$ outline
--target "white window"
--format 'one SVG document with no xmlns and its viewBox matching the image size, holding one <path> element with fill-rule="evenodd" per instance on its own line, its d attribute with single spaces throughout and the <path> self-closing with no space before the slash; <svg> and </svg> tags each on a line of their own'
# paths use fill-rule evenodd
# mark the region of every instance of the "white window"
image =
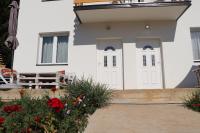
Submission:
<svg viewBox="0 0 200 133">
<path fill-rule="evenodd" d="M 40 36 L 40 40 L 38 58 L 38 64 L 44 65 L 53 64 L 67 64 L 68 62 L 68 34 L 60 33 L 57 34 L 53 33 L 51 34 L 41 34 Z"/>
<path fill-rule="evenodd" d="M 195 29 L 191 29 L 191 36 L 193 51 L 193 55 L 194 61 L 200 61 L 200 30 Z"/>
</svg>

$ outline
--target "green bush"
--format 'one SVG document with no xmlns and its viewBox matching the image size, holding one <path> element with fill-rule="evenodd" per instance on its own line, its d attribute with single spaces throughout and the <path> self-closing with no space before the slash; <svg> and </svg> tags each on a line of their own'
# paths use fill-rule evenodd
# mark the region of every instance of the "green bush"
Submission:
<svg viewBox="0 0 200 133">
<path fill-rule="evenodd" d="M 77 97 L 81 95 L 84 95 L 86 97 L 85 102 L 86 105 L 89 105 L 89 107 L 87 107 L 87 112 L 90 112 L 88 113 L 92 114 L 94 113 L 96 109 L 106 106 L 111 99 L 112 95 L 112 91 L 108 89 L 106 85 L 98 83 L 96 83 L 91 79 L 86 80 L 82 79 L 83 80 L 78 80 L 70 84 L 66 87 L 67 93 L 69 93 L 69 97 L 70 96 L 73 98 Z"/>
<path fill-rule="evenodd" d="M 2 102 L 2 98 L 0 96 L 0 109 L 2 107 L 4 103 Z"/>
<path fill-rule="evenodd" d="M 195 111 L 196 111 L 200 112 L 200 90 L 197 90 L 193 92 L 186 98 L 185 97 L 184 105 L 189 108 Z"/>
<path fill-rule="evenodd" d="M 29 96 L 24 94 L 21 91 L 20 94 L 23 94 L 21 99 L 5 103 L 1 106 L 0 113 L 0 132 L 7 133 L 67 133 L 82 133 L 85 129 L 88 123 L 88 117 L 96 111 L 96 109 L 103 107 L 107 105 L 111 97 L 111 91 L 108 90 L 107 87 L 98 83 L 95 83 L 91 80 L 78 80 L 71 84 L 66 87 L 66 94 L 64 97 L 56 98 L 52 98 L 47 95 L 40 98 L 36 98 L 34 99 Z M 57 90 L 53 89 L 51 90 L 54 92 Z"/>
</svg>

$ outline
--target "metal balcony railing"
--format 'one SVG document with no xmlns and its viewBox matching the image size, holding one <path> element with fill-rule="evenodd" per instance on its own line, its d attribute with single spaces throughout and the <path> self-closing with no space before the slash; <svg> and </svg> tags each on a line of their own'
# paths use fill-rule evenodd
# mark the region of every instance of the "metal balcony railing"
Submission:
<svg viewBox="0 0 200 133">
<path fill-rule="evenodd" d="M 90 5 L 105 4 L 118 4 L 133 3 L 144 3 L 159 2 L 177 2 L 192 1 L 190 0 L 74 0 L 75 7 L 76 6 Z"/>
</svg>

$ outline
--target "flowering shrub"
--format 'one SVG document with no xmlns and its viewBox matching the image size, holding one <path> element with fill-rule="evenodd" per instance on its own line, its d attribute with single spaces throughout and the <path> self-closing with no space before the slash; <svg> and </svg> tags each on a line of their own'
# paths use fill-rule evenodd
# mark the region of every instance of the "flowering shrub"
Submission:
<svg viewBox="0 0 200 133">
<path fill-rule="evenodd" d="M 6 118 L 0 117 L 0 126 L 4 123 L 5 119 Z"/>
<path fill-rule="evenodd" d="M 51 91 L 54 93 L 55 93 L 57 89 L 55 88 L 57 87 L 53 87 L 52 89 L 51 87 Z"/>
<path fill-rule="evenodd" d="M 192 104 L 193 107 L 200 107 L 200 103 L 198 104 Z"/>
<path fill-rule="evenodd" d="M 105 106 L 109 103 L 108 102 L 112 96 L 111 90 L 110 92 L 105 85 L 98 83 L 93 82 L 93 80 L 91 79 L 85 80 L 83 79 L 75 82 L 66 87 L 68 94 L 69 92 L 70 97 L 76 97 L 78 99 L 79 97 L 84 99 L 84 104 L 86 105 L 90 105 L 90 107 L 87 107 L 87 111 L 89 114 L 93 114 L 96 110 L 97 109 Z"/>
<path fill-rule="evenodd" d="M 48 102 L 48 106 L 54 109 L 55 109 L 55 110 L 57 113 L 61 111 L 63 108 L 64 110 L 64 106 L 60 99 L 56 98 L 51 98 L 53 99 L 49 99 Z"/>
<path fill-rule="evenodd" d="M 23 97 L 25 93 L 25 90 L 24 89 L 20 89 L 19 91 L 20 97 Z"/>
<path fill-rule="evenodd" d="M 66 96 L 58 98 L 54 97 L 44 96 L 41 98 L 32 98 L 24 93 L 20 100 L 16 100 L 9 102 L 1 104 L 0 115 L 0 132 L 7 133 L 67 133 L 79 133 L 83 132 L 87 125 L 89 115 L 94 114 L 95 110 L 104 106 L 107 104 L 111 97 L 111 92 L 103 85 L 94 83 L 93 81 L 84 80 L 80 80 L 75 82 L 72 84 L 66 87 Z M 55 91 L 52 90 L 54 94 Z"/>
<path fill-rule="evenodd" d="M 18 112 L 22 109 L 21 105 L 7 105 L 9 106 L 4 106 L 3 111 L 7 113 Z"/>
<path fill-rule="evenodd" d="M 189 96 L 185 99 L 185 103 L 184 103 L 186 107 L 187 107 L 195 111 L 196 111 L 200 112 L 200 90 L 195 90 L 197 91 L 192 92 L 190 96 Z"/>
</svg>

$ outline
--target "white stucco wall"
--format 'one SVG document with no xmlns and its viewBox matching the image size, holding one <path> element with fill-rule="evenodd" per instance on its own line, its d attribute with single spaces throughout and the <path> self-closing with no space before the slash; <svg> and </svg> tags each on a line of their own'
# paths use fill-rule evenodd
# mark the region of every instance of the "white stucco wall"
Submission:
<svg viewBox="0 0 200 133">
<path fill-rule="evenodd" d="M 59 32 L 66 31 L 70 33 L 69 40 L 69 60 L 70 58 L 70 50 L 72 46 L 73 40 L 73 34 L 75 14 L 73 12 L 73 1 L 71 0 L 50 1 L 48 2 L 41 2 L 41 0 L 22 0 L 20 3 L 20 10 L 18 24 L 18 34 L 17 36 L 20 44 L 18 48 L 17 48 L 15 52 L 14 65 L 14 69 L 15 69 L 19 72 L 53 72 L 58 70 L 62 70 L 64 69 L 68 71 L 68 66 L 64 65 L 46 66 L 36 66 L 37 62 L 38 53 L 39 37 L 39 33 L 50 32 Z"/>
<path fill-rule="evenodd" d="M 190 28 L 192 27 L 196 27 L 196 28 L 200 27 L 200 19 L 198 14 L 199 10 L 200 2 L 199 0 L 192 0 L 192 6 L 184 13 L 182 17 L 178 20 L 175 35 L 175 39 L 173 45 L 167 46 L 167 42 L 163 43 L 163 53 L 165 57 L 166 57 L 164 61 L 166 72 L 165 71 L 166 87 L 168 88 L 179 87 L 190 87 L 195 85 L 196 84 L 196 80 L 194 77 L 194 73 L 190 71 L 195 68 L 200 63 L 194 63 L 193 61 L 192 42 L 191 44 Z"/>
<path fill-rule="evenodd" d="M 137 38 L 151 38 L 160 39 L 162 43 L 163 42 L 167 42 L 173 44 L 174 39 L 174 35 L 176 28 L 176 23 L 171 21 L 161 21 L 157 22 L 122 22 L 114 23 L 84 24 L 78 26 L 77 31 L 75 31 L 74 42 L 74 48 L 78 49 L 73 51 L 76 53 L 75 51 L 79 51 L 85 53 L 86 55 L 90 54 L 89 58 L 88 60 L 84 60 L 85 64 L 89 64 L 84 70 L 88 69 L 88 73 L 89 73 L 95 77 L 96 75 L 96 43 L 97 43 L 96 39 L 101 38 L 119 38 L 121 39 L 123 43 L 124 63 L 124 76 L 125 88 L 128 89 L 132 89 L 137 87 L 137 80 L 136 53 L 136 46 Z M 145 30 L 145 25 L 148 25 L 147 24 L 151 26 L 151 30 Z M 76 58 L 83 58 L 81 54 L 80 55 L 76 55 Z M 110 26 L 110 30 L 106 30 L 106 26 Z M 82 51 L 83 47 L 87 47 L 87 49 L 83 50 Z M 79 62 L 75 63 L 71 64 L 74 65 L 78 63 Z M 76 68 L 73 65 L 72 69 Z M 78 72 L 77 71 L 79 67 L 74 71 Z M 167 56 L 163 58 L 168 58 Z M 89 51 L 87 50 L 90 49 Z"/>
<path fill-rule="evenodd" d="M 163 73 L 165 81 L 165 88 L 184 87 L 190 87 L 194 86 L 195 82 L 194 78 L 191 72 L 192 67 L 197 64 L 193 63 L 192 47 L 190 33 L 190 27 L 200 27 L 200 19 L 198 16 L 198 9 L 200 5 L 200 0 L 193 0 L 192 5 L 186 13 L 179 19 L 177 23 L 174 21 L 165 21 L 147 22 L 149 21 L 141 22 L 118 22 L 98 23 L 94 23 L 77 25 L 74 23 L 75 17 L 73 10 L 73 0 L 65 0 L 46 2 L 41 2 L 41 0 L 27 0 L 25 1 L 21 1 L 19 20 L 19 24 L 18 37 L 20 44 L 15 53 L 14 65 L 14 69 L 20 72 L 48 72 L 60 70 L 65 70 L 69 72 L 75 72 L 78 77 L 84 76 L 87 77 L 92 77 L 96 80 L 97 68 L 96 61 L 97 63 L 96 49 L 97 39 L 101 38 L 116 38 L 121 39 L 123 43 L 124 61 L 124 79 L 125 89 L 133 89 L 137 88 L 137 83 L 136 50 L 136 42 L 138 37 L 147 38 L 153 38 L 160 39 L 162 47 L 163 61 Z M 36 66 L 39 33 L 44 32 L 58 32 L 61 31 L 67 31 L 70 33 L 69 44 L 69 52 L 68 65 L 42 66 Z M 145 30 L 145 25 L 150 25 L 151 29 L 149 30 Z M 110 25 L 110 30 L 105 29 Z"/>
</svg>

